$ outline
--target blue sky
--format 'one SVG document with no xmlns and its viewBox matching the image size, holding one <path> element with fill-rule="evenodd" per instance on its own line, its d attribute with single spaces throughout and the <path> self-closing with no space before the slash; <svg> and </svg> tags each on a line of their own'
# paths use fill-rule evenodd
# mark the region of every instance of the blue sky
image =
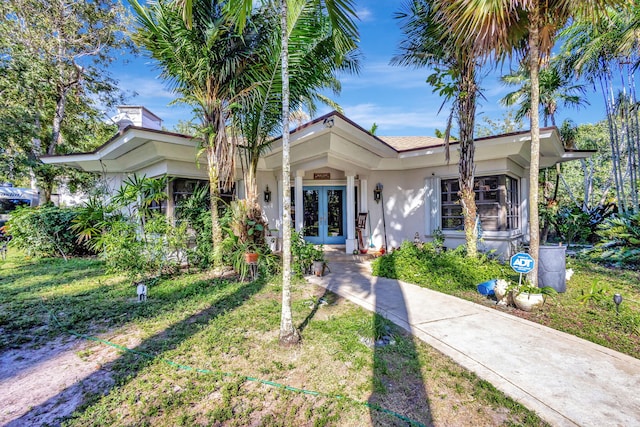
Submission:
<svg viewBox="0 0 640 427">
<path fill-rule="evenodd" d="M 368 130 L 374 122 L 378 125 L 377 135 L 434 135 L 435 129 L 444 129 L 448 113 L 447 106 L 438 114 L 442 101 L 425 81 L 431 71 L 427 69 L 404 68 L 389 65 L 389 61 L 398 51 L 397 46 L 402 37 L 394 13 L 400 9 L 401 0 L 356 0 L 357 12 L 360 19 L 358 23 L 361 39 L 360 47 L 363 54 L 360 75 L 341 75 L 342 91 L 341 96 L 333 97 L 343 108 L 346 116 Z M 163 119 L 165 127 L 172 128 L 180 119 L 187 120 L 192 117 L 190 108 L 182 106 L 169 106 L 174 96 L 168 89 L 167 84 L 158 78 L 159 72 L 151 60 L 142 55 L 138 58 L 132 58 L 128 63 L 115 65 L 112 71 L 120 83 L 120 87 L 130 93 L 135 91 L 138 95 L 130 98 L 128 104 L 143 105 Z M 499 74 L 508 72 L 508 65 L 486 77 L 480 82 L 485 100 L 479 100 L 478 113 L 499 121 L 506 110 L 497 101 L 512 89 L 503 87 L 498 78 Z M 595 122 L 604 118 L 601 96 L 588 87 L 587 94 L 590 104 L 580 109 L 563 109 L 558 112 L 557 123 L 568 117 L 578 124 Z M 319 106 L 318 115 L 329 112 L 330 108 Z"/>
</svg>

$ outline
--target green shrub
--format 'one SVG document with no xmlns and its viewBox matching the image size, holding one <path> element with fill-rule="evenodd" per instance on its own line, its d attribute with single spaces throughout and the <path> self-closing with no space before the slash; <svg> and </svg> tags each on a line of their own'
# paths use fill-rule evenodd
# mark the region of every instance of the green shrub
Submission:
<svg viewBox="0 0 640 427">
<path fill-rule="evenodd" d="M 598 227 L 597 234 L 603 239 L 590 254 L 595 261 L 602 261 L 611 262 L 619 266 L 640 266 L 640 213 L 630 215 L 610 218 Z"/>
<path fill-rule="evenodd" d="M 72 208 L 60 208 L 53 205 L 47 205 L 34 208 L 30 207 L 19 207 L 12 214 L 8 224 L 9 233 L 12 237 L 11 245 L 24 251 L 30 256 L 42 257 L 61 256 L 65 258 L 74 255 L 84 255 L 89 252 L 87 248 L 77 242 L 77 236 L 72 230 L 72 223 L 77 214 L 77 210 Z"/>
<path fill-rule="evenodd" d="M 432 243 L 416 244 L 405 240 L 399 249 L 376 259 L 372 265 L 374 275 L 402 280 L 406 282 L 427 286 L 432 289 L 447 292 L 465 290 L 475 290 L 476 285 L 488 280 L 507 277 L 511 275 L 508 269 L 497 261 L 483 256 L 476 258 L 468 258 L 463 247 L 448 251 L 438 251 Z"/>
</svg>

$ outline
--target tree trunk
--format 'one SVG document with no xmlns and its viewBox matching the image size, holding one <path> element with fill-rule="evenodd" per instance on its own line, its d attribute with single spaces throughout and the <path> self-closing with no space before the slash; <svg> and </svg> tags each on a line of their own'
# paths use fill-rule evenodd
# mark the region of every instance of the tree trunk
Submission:
<svg viewBox="0 0 640 427">
<path fill-rule="evenodd" d="M 283 221 L 282 227 L 283 231 L 283 265 L 282 306 L 279 341 L 281 345 L 286 346 L 294 345 L 300 342 L 300 335 L 293 323 L 291 303 L 291 226 L 290 213 L 291 205 L 290 182 L 290 169 L 289 122 L 289 84 L 288 61 L 288 23 L 287 0 L 281 0 L 281 23 L 282 45 L 281 55 L 282 71 L 282 153 Z M 298 211 L 302 213 L 302 208 L 298 206 Z"/>
<path fill-rule="evenodd" d="M 460 200 L 462 205 L 464 218 L 464 226 L 467 250 L 467 257 L 477 257 L 478 228 L 476 222 L 477 210 L 475 201 L 474 182 L 474 153 L 475 149 L 474 142 L 475 95 L 476 91 L 473 57 L 463 65 L 458 108 L 460 139 L 459 179 L 460 189 Z"/>
<path fill-rule="evenodd" d="M 219 267 L 222 263 L 222 233 L 219 221 L 218 203 L 220 192 L 218 182 L 218 167 L 213 147 L 210 144 L 207 148 L 207 152 L 210 198 L 210 207 L 212 226 L 212 245 L 213 267 Z M 210 143 L 214 136 L 210 135 L 205 136 Z"/>
<path fill-rule="evenodd" d="M 540 138 L 539 127 L 539 66 L 540 62 L 539 53 L 539 30 L 540 12 L 538 4 L 534 4 L 528 14 L 529 18 L 529 58 L 531 90 L 530 127 L 531 136 L 529 186 L 530 236 L 530 246 L 529 253 L 534 260 L 535 266 L 528 276 L 530 282 L 532 286 L 538 286 L 539 243 L 540 243 L 539 235 L 540 231 L 539 226 L 539 211 L 538 207 L 539 193 L 539 187 L 538 183 L 539 171 Z"/>
</svg>

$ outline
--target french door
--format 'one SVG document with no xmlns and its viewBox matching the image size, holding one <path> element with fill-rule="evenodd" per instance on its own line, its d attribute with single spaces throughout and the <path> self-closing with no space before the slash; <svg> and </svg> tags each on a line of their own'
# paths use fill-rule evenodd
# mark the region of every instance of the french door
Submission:
<svg viewBox="0 0 640 427">
<path fill-rule="evenodd" d="M 344 244 L 346 239 L 346 186 L 305 186 L 303 189 L 305 240 L 315 244 Z"/>
</svg>

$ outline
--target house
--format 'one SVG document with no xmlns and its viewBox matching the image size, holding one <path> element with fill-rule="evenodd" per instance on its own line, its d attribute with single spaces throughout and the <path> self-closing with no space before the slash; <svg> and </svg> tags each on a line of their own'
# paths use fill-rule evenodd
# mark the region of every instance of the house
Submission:
<svg viewBox="0 0 640 427">
<path fill-rule="evenodd" d="M 443 230 L 446 247 L 455 247 L 464 243 L 462 208 L 458 202 L 458 154 L 456 141 L 450 145 L 451 160 L 446 162 L 443 140 L 428 136 L 410 137 L 375 136 L 340 113 L 331 112 L 293 130 L 290 135 L 291 186 L 292 218 L 296 231 L 304 228 L 307 241 L 320 244 L 344 245 L 346 254 L 358 248 L 356 221 L 359 213 L 368 213 L 364 234 L 365 246 L 397 248 L 403 240 L 413 240 L 417 234 L 421 240 L 430 240 L 436 230 Z M 44 157 L 43 162 L 51 164 L 64 164 L 88 171 L 102 173 L 111 188 L 118 188 L 126 176 L 133 173 L 150 177 L 166 174 L 172 178 L 167 189 L 169 197 L 164 208 L 168 215 L 173 215 L 178 202 L 189 195 L 198 182 L 207 182 L 207 169 L 205 160 L 197 160 L 197 141 L 187 136 L 160 130 L 158 118 L 143 107 L 127 107 L 127 121 L 117 134 L 94 152 Z M 504 256 L 509 256 L 519 244 L 528 241 L 528 212 L 530 133 L 525 131 L 477 139 L 475 156 L 476 200 L 482 232 L 481 249 L 494 249 Z M 257 178 L 264 214 L 271 228 L 282 230 L 282 140 L 274 140 L 271 150 L 259 162 Z M 540 167 L 547 168 L 562 162 L 589 157 L 593 152 L 563 148 L 557 128 L 541 128 Z M 237 189 L 242 188 L 242 174 L 238 173 Z"/>
</svg>

